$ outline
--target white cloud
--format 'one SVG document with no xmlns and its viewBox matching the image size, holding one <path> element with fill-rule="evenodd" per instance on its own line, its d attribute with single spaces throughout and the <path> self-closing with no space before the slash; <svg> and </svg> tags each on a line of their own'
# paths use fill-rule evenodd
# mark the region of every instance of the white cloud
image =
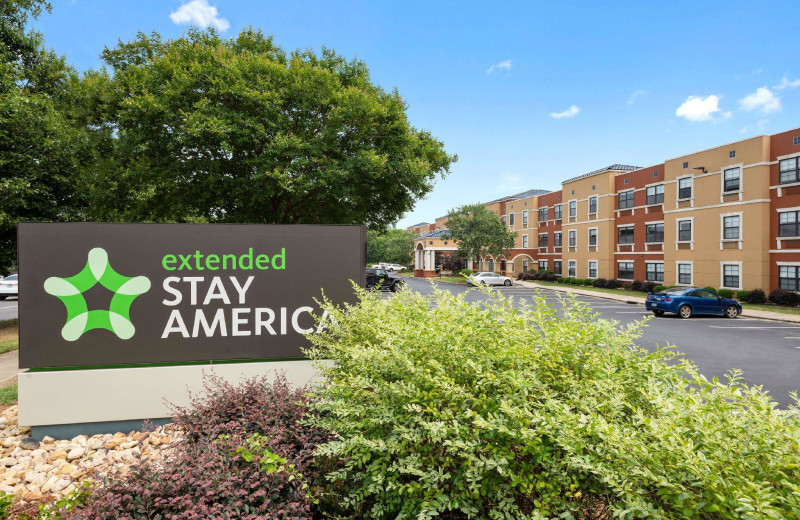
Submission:
<svg viewBox="0 0 800 520">
<path fill-rule="evenodd" d="M 511 59 L 505 60 L 491 66 L 487 69 L 486 74 L 491 74 L 495 70 L 510 70 L 512 67 L 512 61 Z"/>
<path fill-rule="evenodd" d="M 684 103 L 680 105 L 676 111 L 676 115 L 684 118 L 690 121 L 699 122 L 712 120 L 712 114 L 720 111 L 719 104 L 719 97 L 715 95 L 710 95 L 704 98 L 697 96 L 689 96 Z"/>
<path fill-rule="evenodd" d="M 575 116 L 579 113 L 580 109 L 577 105 L 573 105 L 568 109 L 559 113 L 551 113 L 550 116 L 556 119 L 565 118 L 571 118 Z"/>
<path fill-rule="evenodd" d="M 748 95 L 740 100 L 739 102 L 743 109 L 749 111 L 758 110 L 760 113 L 767 114 L 781 109 L 780 99 L 776 96 L 766 86 L 758 88 L 754 93 Z"/>
<path fill-rule="evenodd" d="M 627 105 L 633 105 L 637 100 L 638 99 L 646 95 L 648 91 L 642 90 L 638 90 L 634 92 L 633 92 L 629 98 L 626 102 Z"/>
<path fill-rule="evenodd" d="M 800 87 L 800 79 L 789 80 L 787 76 L 784 76 L 780 84 L 773 87 L 776 90 L 782 90 L 787 88 L 792 89 Z"/>
<path fill-rule="evenodd" d="M 223 32 L 230 28 L 230 24 L 227 19 L 218 17 L 218 11 L 216 7 L 209 5 L 207 0 L 193 0 L 182 5 L 174 12 L 169 15 L 174 24 L 192 24 L 204 28 L 209 26 L 213 26 L 217 29 Z"/>
</svg>

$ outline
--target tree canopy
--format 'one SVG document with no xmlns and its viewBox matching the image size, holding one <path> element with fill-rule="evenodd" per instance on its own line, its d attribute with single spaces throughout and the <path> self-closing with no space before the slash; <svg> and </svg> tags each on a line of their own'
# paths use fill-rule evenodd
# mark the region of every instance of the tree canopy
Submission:
<svg viewBox="0 0 800 520">
<path fill-rule="evenodd" d="M 98 71 L 87 74 L 83 85 L 93 109 L 87 122 L 95 131 L 99 148 L 104 149 L 87 173 L 93 219 L 107 220 L 362 224 L 382 229 L 397 221 L 417 200 L 432 190 L 437 175 L 445 176 L 456 157 L 445 152 L 442 143 L 427 132 L 410 126 L 406 113 L 407 106 L 397 91 L 387 92 L 372 83 L 364 62 L 345 59 L 331 50 L 287 52 L 257 30 L 248 29 L 231 39 L 222 39 L 212 30 L 192 30 L 179 39 L 163 40 L 158 34 L 144 35 L 103 52 L 103 60 L 114 72 Z"/>
<path fill-rule="evenodd" d="M 373 263 L 382 262 L 391 263 L 395 263 L 407 266 L 411 264 L 414 244 L 414 233 L 403 229 L 391 229 L 386 231 L 368 230 L 367 235 L 367 263 Z"/>
<path fill-rule="evenodd" d="M 458 253 L 468 258 L 476 258 L 486 255 L 500 256 L 505 254 L 513 247 L 517 233 L 508 231 L 498 216 L 489 210 L 482 204 L 460 206 L 450 211 L 447 216 L 448 236 L 454 240 L 458 248 Z"/>
<path fill-rule="evenodd" d="M 43 47 L 41 34 L 24 30 L 29 15 L 36 16 L 50 8 L 48 3 L 35 0 L 0 0 L 0 194 L 0 273 L 6 274 L 16 261 L 17 222 L 28 220 L 56 221 L 82 218 L 82 202 L 78 194 L 79 166 L 87 145 L 85 134 L 74 120 L 71 108 L 75 106 L 74 87 L 78 80 L 76 72 L 66 65 L 64 59 Z"/>
</svg>

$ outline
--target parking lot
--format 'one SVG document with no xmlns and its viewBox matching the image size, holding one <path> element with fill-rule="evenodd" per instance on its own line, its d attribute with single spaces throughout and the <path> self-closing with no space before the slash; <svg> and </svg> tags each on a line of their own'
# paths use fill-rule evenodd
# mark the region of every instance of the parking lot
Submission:
<svg viewBox="0 0 800 520">
<path fill-rule="evenodd" d="M 789 392 L 800 391 L 800 325 L 742 317 L 731 319 L 721 317 L 701 316 L 685 320 L 673 315 L 666 315 L 659 318 L 651 318 L 637 343 L 650 351 L 659 346 L 673 345 L 689 359 L 695 362 L 706 377 L 722 377 L 733 368 L 743 369 L 744 381 L 751 385 L 761 385 L 783 406 L 793 403 Z M 577 300 L 587 303 L 604 318 L 618 321 L 624 324 L 653 315 L 642 306 L 589 296 L 576 296 Z M 530 300 L 537 290 L 518 286 L 494 288 L 518 300 Z M 410 278 L 405 278 L 409 287 L 422 293 L 429 293 L 432 287 L 428 281 Z M 561 309 L 559 297 L 565 294 L 543 288 L 539 293 L 557 309 Z M 470 288 L 461 285 L 437 284 L 441 288 L 454 292 L 464 292 Z M 467 298 L 478 302 L 486 296 L 474 290 Z"/>
<path fill-rule="evenodd" d="M 18 317 L 18 301 L 16 298 L 10 299 L 0 301 L 0 321 L 6 320 L 13 319 Z"/>
</svg>

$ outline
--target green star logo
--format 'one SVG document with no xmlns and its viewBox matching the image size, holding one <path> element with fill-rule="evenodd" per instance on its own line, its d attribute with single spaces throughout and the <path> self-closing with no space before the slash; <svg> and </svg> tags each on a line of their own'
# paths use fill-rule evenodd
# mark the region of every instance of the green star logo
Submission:
<svg viewBox="0 0 800 520">
<path fill-rule="evenodd" d="M 68 278 L 50 277 L 44 282 L 44 291 L 60 299 L 67 309 L 67 320 L 61 331 L 62 337 L 68 341 L 77 341 L 85 332 L 95 329 L 107 329 L 123 340 L 131 338 L 135 332 L 135 328 L 130 320 L 130 306 L 136 298 L 150 289 L 151 285 L 150 281 L 146 276 L 126 277 L 116 272 L 109 264 L 107 252 L 101 248 L 94 248 L 88 254 L 87 265 L 77 274 Z M 108 310 L 89 310 L 83 294 L 98 283 L 114 293 Z"/>
</svg>

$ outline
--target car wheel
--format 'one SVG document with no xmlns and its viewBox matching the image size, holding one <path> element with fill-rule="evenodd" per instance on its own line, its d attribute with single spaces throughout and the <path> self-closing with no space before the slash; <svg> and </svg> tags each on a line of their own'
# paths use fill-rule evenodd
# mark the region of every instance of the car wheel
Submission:
<svg viewBox="0 0 800 520">
<path fill-rule="evenodd" d="M 739 312 L 737 307 L 733 305 L 731 305 L 727 307 L 726 312 L 725 314 L 727 318 L 735 318 L 738 316 Z"/>
<path fill-rule="evenodd" d="M 660 317 L 664 315 L 665 311 L 661 310 L 654 310 L 652 311 L 655 316 Z"/>
<path fill-rule="evenodd" d="M 685 319 L 689 319 L 692 315 L 692 310 L 690 306 L 686 304 L 684 304 L 679 308 L 678 313 L 679 317 Z"/>
<path fill-rule="evenodd" d="M 511 286 L 512 284 L 511 280 L 505 280 L 504 282 L 504 286 Z"/>
</svg>

